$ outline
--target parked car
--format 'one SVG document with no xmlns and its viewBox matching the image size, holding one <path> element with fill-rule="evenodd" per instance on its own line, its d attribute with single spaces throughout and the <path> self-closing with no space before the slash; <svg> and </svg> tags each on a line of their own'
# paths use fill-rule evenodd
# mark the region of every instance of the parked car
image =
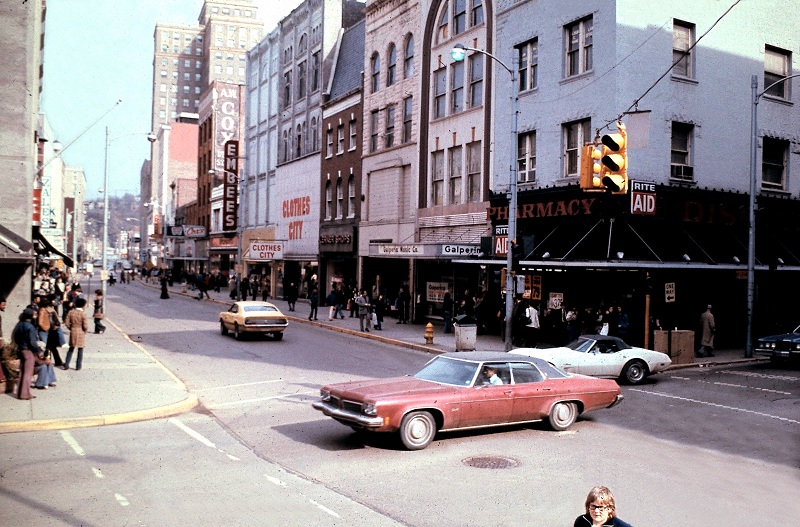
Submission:
<svg viewBox="0 0 800 527">
<path fill-rule="evenodd" d="M 789 360 L 800 360 L 800 325 L 793 332 L 763 337 L 758 339 L 754 348 L 755 353 L 763 355 L 768 355 L 773 363 Z"/>
<path fill-rule="evenodd" d="M 547 348 L 516 348 L 513 353 L 542 359 L 565 371 L 598 377 L 615 378 L 631 384 L 640 384 L 647 376 L 664 371 L 672 362 L 669 356 L 661 352 L 630 346 L 618 337 L 601 335 L 583 335 L 565 347 Z"/>
<path fill-rule="evenodd" d="M 377 432 L 397 432 L 404 446 L 410 450 L 425 449 L 439 432 L 532 422 L 546 419 L 554 430 L 566 430 L 583 413 L 614 406 L 623 399 L 619 386 L 614 381 L 567 373 L 556 368 L 544 360 L 507 353 L 478 351 L 445 353 L 434 358 L 413 376 L 346 382 L 323 386 L 320 391 L 320 400 L 313 403 L 314 408 L 355 430 Z M 496 377 L 490 375 L 489 370 L 494 370 Z"/>
<path fill-rule="evenodd" d="M 281 340 L 288 323 L 287 317 L 272 303 L 259 301 L 238 301 L 233 303 L 229 309 L 219 314 L 220 330 L 222 335 L 227 335 L 230 331 L 237 340 L 241 339 L 244 333 L 254 333 L 271 334 L 275 340 Z"/>
</svg>

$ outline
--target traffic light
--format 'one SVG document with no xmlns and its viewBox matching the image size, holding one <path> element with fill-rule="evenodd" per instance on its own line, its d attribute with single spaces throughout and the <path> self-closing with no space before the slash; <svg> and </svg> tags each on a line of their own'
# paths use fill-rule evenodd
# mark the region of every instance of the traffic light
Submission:
<svg viewBox="0 0 800 527">
<path fill-rule="evenodd" d="M 586 191 L 593 192 L 601 192 L 605 190 L 601 181 L 600 176 L 601 169 L 600 162 L 602 155 L 602 147 L 599 145 L 591 144 L 583 147 L 581 158 L 580 181 L 580 188 Z"/>
<path fill-rule="evenodd" d="M 601 139 L 602 147 L 602 155 L 600 159 L 600 171 L 599 175 L 602 186 L 613 194 L 627 194 L 628 188 L 628 182 L 627 169 L 628 165 L 627 148 L 627 136 L 625 127 L 622 122 L 617 122 L 618 131 L 614 133 L 603 135 Z"/>
<path fill-rule="evenodd" d="M 518 240 L 514 240 L 511 245 L 512 255 L 513 260 L 518 261 L 522 258 L 523 254 L 523 246 L 516 241 Z"/>
</svg>

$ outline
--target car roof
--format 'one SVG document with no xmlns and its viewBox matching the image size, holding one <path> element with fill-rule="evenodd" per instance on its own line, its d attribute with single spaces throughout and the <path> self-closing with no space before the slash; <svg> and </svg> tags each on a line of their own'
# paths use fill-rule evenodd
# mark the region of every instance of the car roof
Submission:
<svg viewBox="0 0 800 527">
<path fill-rule="evenodd" d="M 438 355 L 448 358 L 477 362 L 504 362 L 513 361 L 530 362 L 539 365 L 548 363 L 547 361 L 538 358 L 520 355 L 512 352 L 484 351 L 466 351 L 464 352 L 449 352 Z"/>
<path fill-rule="evenodd" d="M 242 300 L 242 301 L 233 302 L 243 307 L 263 306 L 277 308 L 274 304 L 268 302 L 258 301 L 246 301 Z"/>
</svg>

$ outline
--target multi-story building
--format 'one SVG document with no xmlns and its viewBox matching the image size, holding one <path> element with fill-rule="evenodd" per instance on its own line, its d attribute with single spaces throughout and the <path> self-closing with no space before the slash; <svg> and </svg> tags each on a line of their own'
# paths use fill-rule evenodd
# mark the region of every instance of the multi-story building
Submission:
<svg viewBox="0 0 800 527">
<path fill-rule="evenodd" d="M 269 282 L 272 296 L 282 296 L 285 286 L 293 282 L 304 295 L 318 280 L 319 227 L 320 215 L 319 159 L 322 115 L 322 93 L 325 82 L 329 78 L 333 50 L 341 28 L 346 28 L 363 18 L 363 3 L 353 0 L 305 0 L 280 22 L 277 34 L 269 37 L 270 46 L 261 45 L 256 53 L 251 55 L 251 73 L 258 63 L 262 75 L 251 74 L 248 86 L 251 102 L 261 97 L 258 86 L 262 82 L 279 89 L 271 96 L 277 98 L 277 108 L 263 98 L 248 123 L 246 144 L 258 144 L 258 153 L 246 153 L 245 165 L 247 169 L 245 190 L 249 193 L 265 188 L 269 210 L 267 221 L 273 221 L 269 228 L 248 234 L 247 241 L 265 242 L 275 249 L 268 262 L 246 250 L 243 256 L 250 274 L 260 273 L 257 280 Z M 271 148 L 277 145 L 277 160 L 274 177 L 269 173 L 270 159 L 265 147 L 274 122 L 276 136 Z M 268 179 L 267 187 L 257 187 L 256 182 Z M 256 197 L 243 196 L 243 204 Z M 277 84 L 272 84 L 272 75 L 277 75 Z M 277 112 L 274 118 L 270 117 L 270 111 Z"/>
<path fill-rule="evenodd" d="M 0 33 L 3 37 L 0 47 L 4 61 L 4 78 L 15 82 L 4 82 L 0 88 L 0 118 L 4 124 L 0 129 L 0 178 L 4 189 L 0 196 L 0 295 L 8 299 L 7 313 L 19 313 L 31 300 L 32 274 L 29 269 L 36 262 L 33 250 L 34 228 L 39 226 L 38 192 L 34 195 L 34 189 L 40 189 L 39 168 L 50 159 L 39 158 L 39 110 L 42 85 L 45 9 L 43 0 L 34 0 L 27 2 L 12 2 L 0 4 Z M 7 336 L 13 324 L 6 315 L 4 332 Z"/>
<path fill-rule="evenodd" d="M 83 254 L 85 213 L 84 209 L 87 182 L 85 173 L 82 167 L 65 166 L 63 182 L 64 210 L 64 224 L 66 228 L 65 247 L 66 253 L 72 257 L 73 262 L 77 266 Z"/>
<path fill-rule="evenodd" d="M 364 59 L 365 20 L 363 20 L 342 31 L 335 48 L 330 83 L 325 88 L 322 110 L 322 142 L 320 194 L 319 261 L 319 293 L 322 298 L 333 289 L 341 287 L 345 290 L 356 284 L 358 265 L 358 223 L 360 219 L 362 188 L 362 141 L 363 131 L 362 78 Z"/>
<path fill-rule="evenodd" d="M 717 313 L 717 346 L 744 345 L 747 314 L 748 249 L 755 240 L 756 327 L 788 323 L 780 312 L 781 299 L 797 296 L 800 247 L 797 236 L 800 214 L 800 169 L 797 164 L 800 112 L 795 103 L 794 79 L 767 87 L 797 71 L 798 36 L 793 29 L 800 19 L 794 11 L 775 19 L 775 13 L 783 12 L 779 2 L 737 3 L 729 9 L 714 2 L 651 2 L 645 7 L 631 0 L 595 0 L 583 2 L 497 2 L 497 44 L 492 52 L 515 72 L 515 80 L 495 64 L 494 156 L 516 151 L 518 175 L 517 241 L 528 239 L 518 271 L 533 278 L 532 298 L 556 314 L 552 326 L 561 327 L 559 315 L 564 305 L 581 308 L 620 305 L 631 315 L 631 341 L 646 344 L 655 325 L 697 330 L 699 314 L 711 303 Z M 587 192 L 579 188 L 583 146 L 617 129 L 617 120 L 627 125 L 629 193 Z M 495 193 L 488 211 L 492 228 L 504 228 L 508 218 L 508 197 Z M 511 97 L 518 96 L 519 118 L 517 141 L 510 143 Z M 755 160 L 756 225 L 750 226 L 751 160 Z M 495 162 L 495 189 L 509 189 L 509 173 Z M 753 77 L 757 80 L 758 114 L 755 132 L 750 125 Z M 499 297 L 499 283 L 491 292 Z"/>
</svg>

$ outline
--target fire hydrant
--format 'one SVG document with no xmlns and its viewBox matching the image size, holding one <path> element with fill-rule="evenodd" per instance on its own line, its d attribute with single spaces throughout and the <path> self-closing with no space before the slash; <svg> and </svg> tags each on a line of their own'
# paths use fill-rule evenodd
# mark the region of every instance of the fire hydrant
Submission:
<svg viewBox="0 0 800 527">
<path fill-rule="evenodd" d="M 424 339 L 425 337 L 426 344 L 433 344 L 434 334 L 433 329 L 433 325 L 430 321 L 426 326 L 424 334 Z"/>
</svg>

